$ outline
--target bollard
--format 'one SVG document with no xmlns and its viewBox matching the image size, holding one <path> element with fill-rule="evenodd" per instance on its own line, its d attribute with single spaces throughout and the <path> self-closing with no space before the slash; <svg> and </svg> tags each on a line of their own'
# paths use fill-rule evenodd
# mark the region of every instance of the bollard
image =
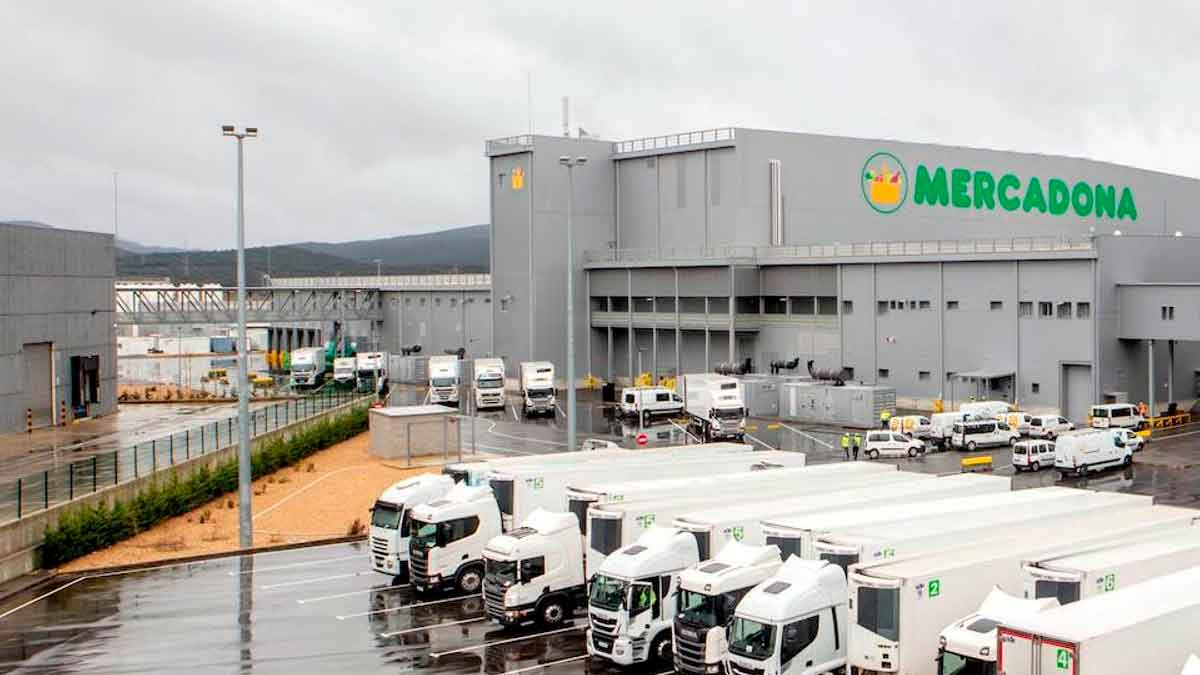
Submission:
<svg viewBox="0 0 1200 675">
<path fill-rule="evenodd" d="M 98 457 L 93 454 L 92 461 L 93 487 L 92 492 L 96 492 L 98 487 L 97 481 L 98 479 Z"/>
<path fill-rule="evenodd" d="M 23 483 L 22 478 L 18 478 L 16 486 L 16 515 L 19 520 L 22 516 L 22 491 Z"/>
<path fill-rule="evenodd" d="M 69 501 L 74 499 L 74 485 L 75 481 L 74 474 L 74 463 L 68 464 L 69 476 Z"/>
<path fill-rule="evenodd" d="M 113 456 L 114 472 L 113 470 L 114 478 L 114 486 L 119 484 L 119 449 L 118 451 L 114 451 Z"/>
<path fill-rule="evenodd" d="M 156 439 L 152 439 L 152 473 L 157 472 L 157 458 Z"/>
<path fill-rule="evenodd" d="M 67 410 L 65 400 L 60 400 L 60 426 L 66 426 L 67 422 Z"/>
<path fill-rule="evenodd" d="M 27 433 L 32 433 L 33 427 L 33 413 L 32 408 L 27 408 L 26 413 L 26 421 Z"/>
<path fill-rule="evenodd" d="M 43 472 L 43 489 L 44 505 L 44 509 L 48 509 L 49 506 L 48 469 Z"/>
<path fill-rule="evenodd" d="M 168 455 L 169 459 L 169 465 L 174 466 L 174 457 L 173 448 L 174 434 L 172 434 L 168 437 L 169 441 Z"/>
</svg>

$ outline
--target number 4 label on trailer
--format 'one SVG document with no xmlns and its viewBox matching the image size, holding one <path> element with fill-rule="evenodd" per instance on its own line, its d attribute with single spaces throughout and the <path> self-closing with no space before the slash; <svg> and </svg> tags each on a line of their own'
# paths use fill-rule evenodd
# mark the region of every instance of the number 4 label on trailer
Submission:
<svg viewBox="0 0 1200 675">
<path fill-rule="evenodd" d="M 1069 670 L 1071 666 L 1071 660 L 1072 656 L 1070 650 L 1059 648 L 1056 654 L 1056 667 L 1060 670 Z"/>
</svg>

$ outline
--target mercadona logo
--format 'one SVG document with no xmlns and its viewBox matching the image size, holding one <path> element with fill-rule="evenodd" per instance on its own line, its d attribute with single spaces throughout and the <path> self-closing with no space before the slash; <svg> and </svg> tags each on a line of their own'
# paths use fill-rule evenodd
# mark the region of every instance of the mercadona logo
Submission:
<svg viewBox="0 0 1200 675">
<path fill-rule="evenodd" d="M 909 184 L 907 171 L 899 158 L 889 152 L 876 152 L 869 156 L 864 164 L 860 178 L 863 197 L 867 204 L 875 211 L 885 214 L 892 213 L 900 209 L 907 200 Z"/>
</svg>

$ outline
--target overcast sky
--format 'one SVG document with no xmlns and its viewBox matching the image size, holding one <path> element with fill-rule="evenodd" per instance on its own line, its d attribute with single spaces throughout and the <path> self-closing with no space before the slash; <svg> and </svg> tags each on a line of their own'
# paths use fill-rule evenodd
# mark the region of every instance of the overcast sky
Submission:
<svg viewBox="0 0 1200 675">
<path fill-rule="evenodd" d="M 534 130 L 559 133 L 561 96 L 571 95 L 576 123 L 595 135 L 616 139 L 722 126 L 744 126 L 967 145 L 1083 156 L 1200 177 L 1197 102 L 1199 4 L 1142 2 L 837 2 L 739 3 L 568 2 L 183 2 L 42 2 L 5 2 L 5 39 L 0 42 L 0 219 L 32 219 L 64 227 L 112 231 L 112 172 L 119 171 L 121 236 L 146 243 L 211 248 L 232 244 L 234 146 L 218 132 L 223 122 L 260 126 L 263 138 L 247 142 L 248 240 L 253 244 L 383 237 L 488 221 L 483 140 L 523 132 L 528 128 L 527 73 L 532 77 Z"/>
</svg>

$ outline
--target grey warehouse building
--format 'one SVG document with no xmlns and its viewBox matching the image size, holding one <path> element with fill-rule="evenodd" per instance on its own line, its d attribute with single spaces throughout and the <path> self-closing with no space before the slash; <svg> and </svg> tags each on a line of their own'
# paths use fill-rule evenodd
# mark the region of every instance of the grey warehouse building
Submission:
<svg viewBox="0 0 1200 675">
<path fill-rule="evenodd" d="M 576 268 L 577 372 L 623 383 L 640 371 L 669 376 L 751 359 L 756 372 L 765 372 L 773 360 L 813 360 L 818 367 L 845 367 L 856 380 L 895 387 L 899 396 L 918 408 L 971 396 L 1004 399 L 1030 410 L 1061 410 L 1079 420 L 1093 402 L 1194 400 L 1200 376 L 1200 277 L 1200 242 L 1189 212 L 1200 193 L 1198 180 L 1091 160 L 960 147 L 732 128 L 622 141 L 534 135 L 487 142 L 491 191 L 493 352 L 514 362 L 546 359 L 564 365 L 565 265 Z M 574 169 L 575 260 L 566 261 L 567 176 L 559 157 L 588 156 L 588 165 Z"/>
<path fill-rule="evenodd" d="M 113 235 L 6 224 L 0 224 L 0 432 L 25 430 L 27 410 L 32 410 L 34 426 L 64 423 L 78 417 L 108 414 L 116 410 L 116 342 L 114 324 L 114 291 L 115 263 Z"/>
</svg>

